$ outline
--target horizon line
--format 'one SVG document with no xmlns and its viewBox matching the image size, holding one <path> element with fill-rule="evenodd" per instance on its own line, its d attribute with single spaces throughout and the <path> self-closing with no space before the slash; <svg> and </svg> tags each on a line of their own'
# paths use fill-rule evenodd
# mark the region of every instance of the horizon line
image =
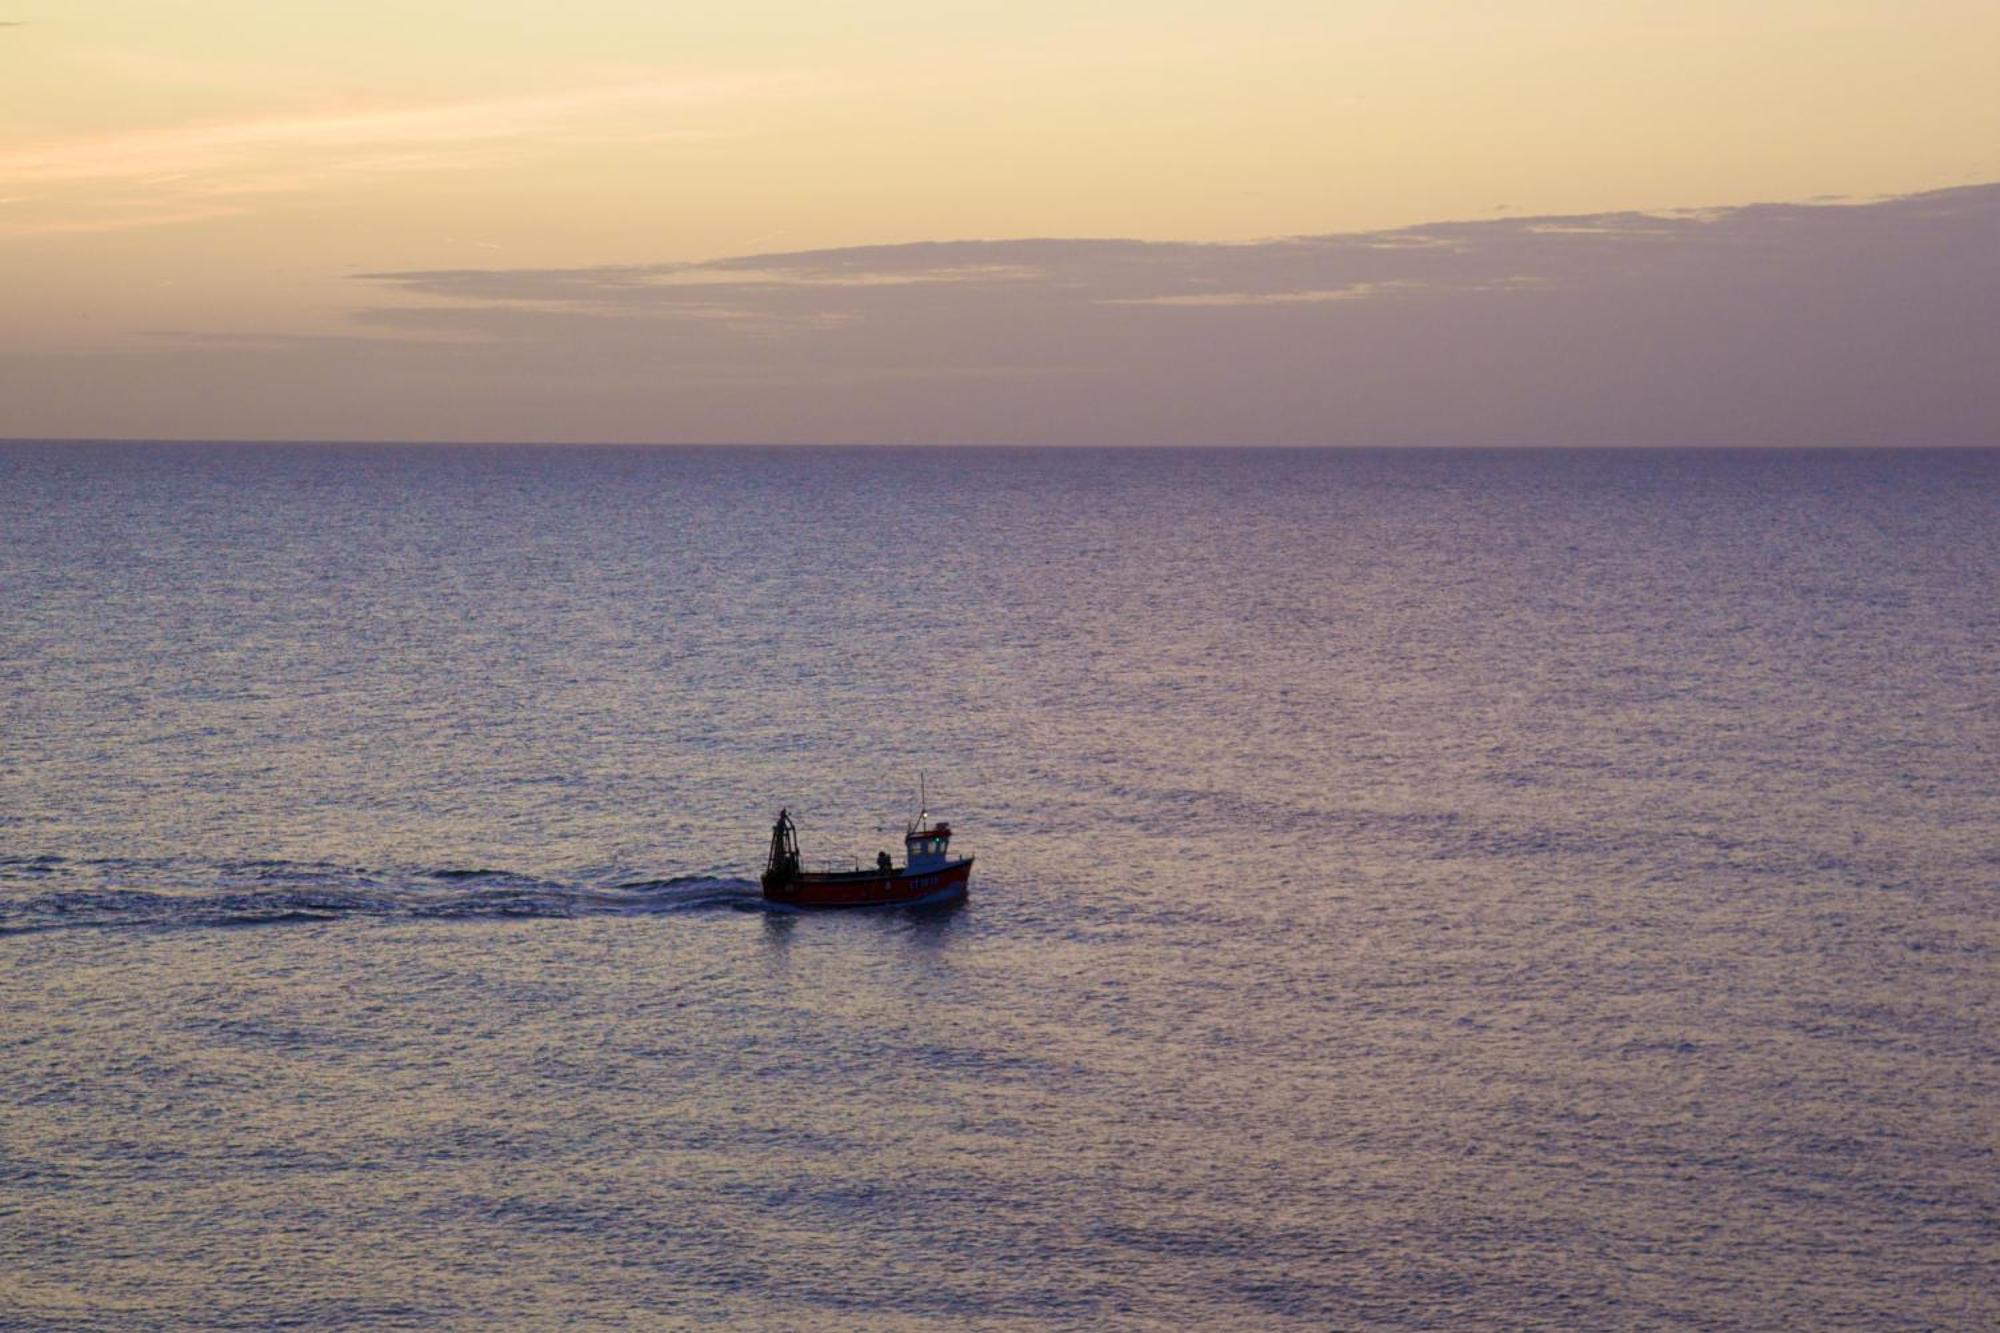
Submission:
<svg viewBox="0 0 2000 1333">
<path fill-rule="evenodd" d="M 1982 442 L 1886 444 L 1876 443 L 1753 444 L 1720 442 L 1670 444 L 1486 443 L 1359 444 L 1256 442 L 1228 443 L 1018 443 L 947 441 L 930 442 L 668 441 L 473 439 L 308 438 L 232 437 L 0 436 L 0 448 L 24 445 L 73 446 L 134 446 L 258 448 L 507 449 L 611 449 L 705 451 L 772 451 L 776 450 L 1053 452 L 1058 451 L 1200 452 L 1503 453 L 1528 452 L 1607 453 L 1749 452 L 1766 453 L 1841 453 L 2000 452 L 2000 441 Z"/>
</svg>

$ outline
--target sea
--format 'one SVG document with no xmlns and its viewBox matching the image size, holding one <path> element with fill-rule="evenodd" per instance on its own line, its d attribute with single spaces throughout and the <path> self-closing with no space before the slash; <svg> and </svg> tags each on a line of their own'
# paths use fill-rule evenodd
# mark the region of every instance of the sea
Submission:
<svg viewBox="0 0 2000 1333">
<path fill-rule="evenodd" d="M 12 443 L 0 447 L 0 1328 L 15 1330 L 528 1327 L 816 1329 L 1990 1329 L 2000 1325 L 2000 451 L 902 449 Z M 774 816 L 788 807 L 809 860 L 896 850 L 921 792 L 976 862 L 966 900 L 929 909 L 808 914 L 765 906 L 757 884 Z"/>
</svg>

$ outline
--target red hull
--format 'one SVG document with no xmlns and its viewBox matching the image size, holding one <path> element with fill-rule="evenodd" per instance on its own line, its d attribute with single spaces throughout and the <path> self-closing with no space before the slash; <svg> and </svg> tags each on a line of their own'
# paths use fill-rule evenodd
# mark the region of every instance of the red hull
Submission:
<svg viewBox="0 0 2000 1333">
<path fill-rule="evenodd" d="M 953 897 L 965 893 L 973 860 L 969 857 L 915 873 L 900 869 L 884 873 L 869 871 L 832 874 L 805 873 L 782 883 L 766 885 L 763 896 L 769 901 L 804 908 L 834 908 L 890 905 Z"/>
</svg>

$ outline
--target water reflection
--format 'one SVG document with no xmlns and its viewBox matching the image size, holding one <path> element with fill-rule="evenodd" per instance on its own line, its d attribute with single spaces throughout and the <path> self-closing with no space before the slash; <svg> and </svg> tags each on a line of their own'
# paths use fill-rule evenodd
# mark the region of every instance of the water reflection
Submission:
<svg viewBox="0 0 2000 1333">
<path fill-rule="evenodd" d="M 905 939 L 920 952 L 930 955 L 939 955 L 970 922 L 969 896 L 962 896 L 943 903 L 905 909 L 897 914 Z"/>
<path fill-rule="evenodd" d="M 830 927 L 861 924 L 884 933 L 900 935 L 927 950 L 941 950 L 952 934 L 955 920 L 967 911 L 968 898 L 962 897 L 945 902 L 915 906 L 892 906 L 812 911 L 766 906 L 761 913 L 766 943 L 781 948 L 788 948 L 801 922 Z"/>
<path fill-rule="evenodd" d="M 767 961 L 776 962 L 787 961 L 793 933 L 798 923 L 799 913 L 793 911 L 766 907 L 762 914 L 763 939 L 767 947 Z"/>
</svg>

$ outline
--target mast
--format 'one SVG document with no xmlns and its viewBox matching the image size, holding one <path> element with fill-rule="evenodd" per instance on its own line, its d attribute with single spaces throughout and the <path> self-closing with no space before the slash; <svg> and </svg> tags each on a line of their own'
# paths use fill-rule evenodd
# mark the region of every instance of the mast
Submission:
<svg viewBox="0 0 2000 1333">
<path fill-rule="evenodd" d="M 763 881 L 766 888 L 797 878 L 801 869 L 795 827 L 789 817 L 788 809 L 783 809 L 773 827 L 769 855 Z"/>
</svg>

